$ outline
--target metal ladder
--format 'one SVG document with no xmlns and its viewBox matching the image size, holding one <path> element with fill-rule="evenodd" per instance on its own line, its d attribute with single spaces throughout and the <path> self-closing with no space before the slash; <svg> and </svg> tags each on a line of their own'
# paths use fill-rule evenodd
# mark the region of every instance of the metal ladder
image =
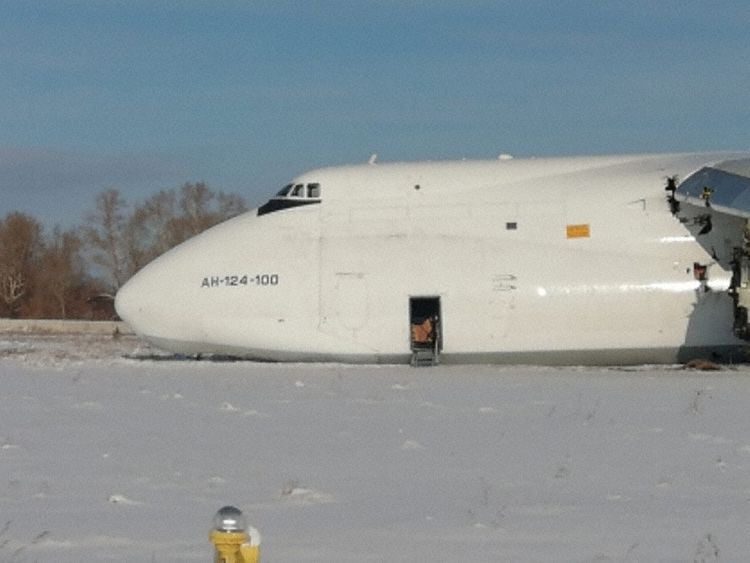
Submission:
<svg viewBox="0 0 750 563">
<path fill-rule="evenodd" d="M 437 338 L 430 346 L 424 347 L 414 346 L 412 349 L 412 354 L 410 364 L 413 367 L 427 367 L 439 365 L 439 344 Z"/>
</svg>

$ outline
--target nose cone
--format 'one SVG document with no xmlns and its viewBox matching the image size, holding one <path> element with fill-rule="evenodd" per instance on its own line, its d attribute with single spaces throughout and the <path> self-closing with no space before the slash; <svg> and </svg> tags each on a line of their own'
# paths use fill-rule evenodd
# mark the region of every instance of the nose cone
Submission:
<svg viewBox="0 0 750 563">
<path fill-rule="evenodd" d="M 196 278 L 189 270 L 191 264 L 197 262 L 190 256 L 184 261 L 181 253 L 173 252 L 160 257 L 146 266 L 121 287 L 115 296 L 115 307 L 118 314 L 140 337 L 158 348 L 180 353 L 188 352 L 184 343 L 195 340 L 194 325 L 190 304 L 194 301 L 190 281 Z"/>
<path fill-rule="evenodd" d="M 177 284 L 170 282 L 172 269 L 161 264 L 157 260 L 136 274 L 120 288 L 115 297 L 115 308 L 120 318 L 128 324 L 135 333 L 153 343 L 158 339 L 175 338 L 181 335 L 181 326 L 185 325 L 184 320 L 185 308 L 181 306 L 183 288 Z"/>
<path fill-rule="evenodd" d="M 208 338 L 213 336 L 206 327 L 215 319 L 237 309 L 239 286 L 223 285 L 221 289 L 232 287 L 238 291 L 219 291 L 219 285 L 207 290 L 206 279 L 227 280 L 244 271 L 246 258 L 243 245 L 234 245 L 234 241 L 239 240 L 237 225 L 243 226 L 243 219 L 238 218 L 239 222 L 228 222 L 217 226 L 179 245 L 146 265 L 118 290 L 115 299 L 115 308 L 120 317 L 141 337 L 156 347 L 180 353 L 201 353 Z M 247 301 L 247 291 L 242 298 Z"/>
<path fill-rule="evenodd" d="M 174 276 L 174 270 L 169 261 L 161 258 L 149 264 L 127 281 L 118 291 L 115 298 L 115 308 L 119 316 L 138 334 L 145 337 L 160 336 L 164 332 L 170 330 L 174 315 L 181 309 L 175 306 L 182 289 L 179 285 L 171 281 Z"/>
<path fill-rule="evenodd" d="M 139 319 L 142 314 L 143 307 L 145 299 L 142 293 L 144 289 L 138 279 L 138 274 L 123 285 L 118 291 L 115 297 L 115 309 L 120 318 L 124 321 L 137 333 L 141 333 Z"/>
</svg>

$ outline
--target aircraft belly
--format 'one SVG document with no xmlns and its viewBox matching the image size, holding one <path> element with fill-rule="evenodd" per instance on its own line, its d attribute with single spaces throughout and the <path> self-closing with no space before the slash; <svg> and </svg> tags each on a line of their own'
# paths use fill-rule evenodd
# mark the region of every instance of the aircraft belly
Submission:
<svg viewBox="0 0 750 563">
<path fill-rule="evenodd" d="M 495 364 L 576 365 L 630 365 L 683 363 L 695 358 L 711 358 L 726 362 L 742 362 L 748 360 L 746 348 L 743 344 L 683 346 L 553 350 L 540 349 L 501 351 L 447 351 L 441 354 L 441 364 Z M 357 351 L 339 347 L 328 350 L 285 350 L 275 344 L 266 348 L 255 345 L 236 345 L 224 343 L 209 344 L 202 342 L 143 335 L 144 339 L 159 348 L 180 354 L 191 355 L 211 354 L 224 355 L 258 361 L 287 362 L 335 362 L 359 364 L 403 364 L 409 362 L 410 354 L 405 352 L 377 353 L 361 350 Z"/>
</svg>

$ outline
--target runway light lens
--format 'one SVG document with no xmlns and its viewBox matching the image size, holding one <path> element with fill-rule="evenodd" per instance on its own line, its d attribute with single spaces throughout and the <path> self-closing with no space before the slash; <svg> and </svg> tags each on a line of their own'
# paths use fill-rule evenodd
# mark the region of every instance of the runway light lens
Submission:
<svg viewBox="0 0 750 563">
<path fill-rule="evenodd" d="M 244 532 L 247 526 L 246 520 L 242 512 L 237 508 L 233 506 L 225 506 L 218 510 L 218 511 L 214 517 L 214 529 L 221 532 Z"/>
</svg>

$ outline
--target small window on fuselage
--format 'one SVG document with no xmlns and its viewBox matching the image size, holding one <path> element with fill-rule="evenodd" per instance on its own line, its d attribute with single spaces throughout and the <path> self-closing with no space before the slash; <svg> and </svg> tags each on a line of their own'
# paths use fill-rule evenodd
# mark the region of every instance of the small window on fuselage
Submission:
<svg viewBox="0 0 750 563">
<path fill-rule="evenodd" d="M 307 198 L 320 198 L 320 183 L 308 183 L 307 186 Z"/>
</svg>

